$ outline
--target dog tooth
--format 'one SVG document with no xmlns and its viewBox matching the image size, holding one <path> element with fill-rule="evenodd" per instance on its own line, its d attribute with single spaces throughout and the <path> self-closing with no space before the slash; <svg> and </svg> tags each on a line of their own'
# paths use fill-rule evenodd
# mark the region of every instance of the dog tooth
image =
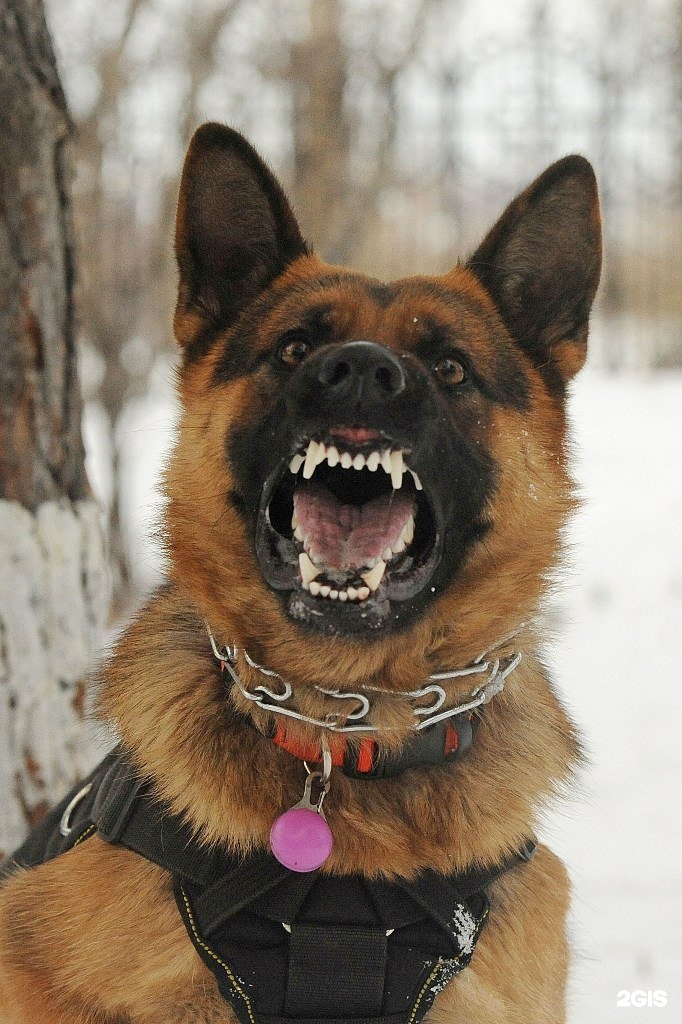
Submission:
<svg viewBox="0 0 682 1024">
<path fill-rule="evenodd" d="M 316 456 L 316 466 L 327 460 L 327 452 L 324 443 L 320 442 L 318 448 Z"/>
<path fill-rule="evenodd" d="M 330 595 L 331 587 L 327 585 L 322 585 L 320 588 L 320 595 L 325 598 Z"/>
<path fill-rule="evenodd" d="M 383 551 L 382 558 L 386 563 L 390 561 L 393 556 L 393 552 L 391 548 L 388 548 Z"/>
<path fill-rule="evenodd" d="M 353 457 L 348 453 L 346 452 L 341 455 L 340 461 L 342 468 L 347 469 L 351 468 L 353 461 Z"/>
<path fill-rule="evenodd" d="M 308 589 L 309 591 L 309 584 L 304 581 L 303 583 L 302 581 L 302 588 L 307 591 Z"/>
<path fill-rule="evenodd" d="M 313 596 L 317 596 L 320 594 L 321 586 L 316 580 L 311 581 L 309 586 L 310 592 Z"/>
<path fill-rule="evenodd" d="M 305 456 L 299 453 L 298 452 L 291 460 L 289 467 L 292 474 L 296 475 L 305 461 Z"/>
<path fill-rule="evenodd" d="M 345 591 L 339 591 L 338 598 L 341 602 L 346 602 L 348 599 L 348 593 Z"/>
<path fill-rule="evenodd" d="M 411 473 L 416 489 L 419 491 L 423 490 L 423 487 L 419 478 L 416 472 L 410 469 L 409 472 Z"/>
<path fill-rule="evenodd" d="M 338 451 L 335 446 L 330 446 L 327 450 L 327 461 L 328 465 L 332 468 L 338 464 L 340 460 L 340 455 Z"/>
<path fill-rule="evenodd" d="M 411 543 L 414 537 L 415 524 L 413 516 L 410 516 L 402 532 L 402 536 L 408 544 Z"/>
<path fill-rule="evenodd" d="M 302 580 L 304 584 L 309 583 L 317 577 L 321 573 L 321 569 L 315 566 L 306 552 L 299 553 L 299 564 Z"/>
<path fill-rule="evenodd" d="M 358 600 L 363 601 L 369 597 L 370 593 L 370 589 L 367 587 L 361 587 L 358 591 Z"/>
<path fill-rule="evenodd" d="M 387 474 L 391 475 L 392 471 L 391 454 L 390 450 L 385 450 L 381 453 L 380 460 L 382 467 Z"/>
<path fill-rule="evenodd" d="M 293 530 L 294 529 L 298 526 L 298 521 L 295 510 L 292 514 L 291 525 Z"/>
<path fill-rule="evenodd" d="M 353 468 L 357 470 L 363 469 L 365 465 L 365 458 L 363 454 L 359 453 L 353 458 Z"/>
<path fill-rule="evenodd" d="M 317 441 L 311 440 L 307 449 L 303 471 L 303 475 L 304 479 L 310 479 L 314 472 L 317 462 L 317 457 L 320 446 Z"/>
<path fill-rule="evenodd" d="M 336 590 L 330 590 L 329 597 L 333 600 L 337 600 L 339 597 L 339 592 Z"/>
<path fill-rule="evenodd" d="M 393 555 L 401 553 L 406 549 L 406 545 L 405 541 L 401 535 L 398 541 L 395 545 L 393 549 Z"/>
<path fill-rule="evenodd" d="M 305 538 L 301 526 L 297 525 L 294 531 L 294 538 L 300 542 L 303 542 Z"/>
<path fill-rule="evenodd" d="M 391 467 L 390 471 L 393 489 L 396 490 L 401 488 L 404 468 L 402 451 L 393 451 L 390 456 Z"/>
<path fill-rule="evenodd" d="M 381 461 L 381 453 L 377 451 L 373 451 L 366 459 L 366 467 L 372 472 L 376 471 Z"/>
<path fill-rule="evenodd" d="M 362 574 L 363 579 L 371 591 L 375 591 L 378 587 L 384 574 L 386 568 L 386 564 L 383 560 L 379 560 L 371 570 Z"/>
<path fill-rule="evenodd" d="M 352 587 L 347 587 L 347 593 L 349 600 L 356 600 L 358 596 L 358 590 Z"/>
</svg>

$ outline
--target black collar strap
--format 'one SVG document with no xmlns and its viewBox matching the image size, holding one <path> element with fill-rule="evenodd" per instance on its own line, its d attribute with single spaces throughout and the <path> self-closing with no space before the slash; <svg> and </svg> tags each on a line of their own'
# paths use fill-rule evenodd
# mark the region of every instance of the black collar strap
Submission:
<svg viewBox="0 0 682 1024">
<path fill-rule="evenodd" d="M 345 736 L 332 736 L 329 743 L 332 757 L 332 764 L 342 768 L 344 774 L 352 778 L 370 780 L 393 778 L 414 767 L 440 764 L 457 760 L 463 756 L 472 744 L 474 720 L 471 712 L 466 712 L 435 724 L 424 730 L 416 733 L 395 753 L 386 753 L 376 739 L 365 737 L 351 744 Z M 270 737 L 275 744 L 292 755 L 310 764 L 319 764 L 322 760 L 322 751 L 319 744 L 305 744 L 288 737 L 285 723 L 277 723 Z"/>
</svg>

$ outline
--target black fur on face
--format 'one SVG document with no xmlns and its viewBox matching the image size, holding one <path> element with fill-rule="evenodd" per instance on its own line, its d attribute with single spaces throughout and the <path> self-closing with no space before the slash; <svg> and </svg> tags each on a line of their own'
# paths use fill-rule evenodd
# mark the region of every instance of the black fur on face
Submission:
<svg viewBox="0 0 682 1024">
<path fill-rule="evenodd" d="M 369 634 L 407 627 L 454 580 L 470 549 L 491 527 L 486 512 L 495 487 L 495 463 L 485 444 L 490 411 L 496 404 L 524 410 L 528 402 L 528 382 L 521 357 L 508 342 L 497 349 L 495 332 L 503 339 L 505 331 L 467 296 L 418 278 L 394 286 L 394 301 L 376 304 L 371 281 L 355 275 L 343 281 L 342 308 L 335 308 L 338 281 L 311 280 L 306 288 L 269 306 L 269 319 L 281 327 L 271 338 L 262 330 L 257 342 L 247 348 L 255 361 L 241 372 L 253 375 L 254 398 L 263 412 L 226 437 L 227 456 L 236 487 L 231 497 L 251 538 L 266 582 L 277 591 L 287 614 L 307 627 L 327 633 Z M 319 466 L 307 486 L 301 464 L 291 473 L 291 459 L 306 452 L 310 440 L 365 459 L 374 451 L 403 451 L 405 465 L 417 474 L 421 491 L 409 471 L 403 474 L 400 496 L 414 501 L 415 536 L 405 551 L 388 563 L 379 587 L 362 601 L 340 601 L 314 594 L 304 588 L 299 559 L 303 548 L 292 527 L 293 502 L 298 489 L 318 485 L 330 489 L 343 505 L 359 507 L 393 493 L 390 478 L 381 468 L 377 470 Z M 319 574 L 332 590 L 361 590 L 365 566 Z M 330 385 L 328 371 L 346 367 L 359 351 L 370 360 L 361 364 L 354 387 Z M 305 344 L 308 352 L 294 369 L 282 362 L 281 351 L 288 338 Z M 435 369 L 450 356 L 462 367 L 463 379 L 454 385 L 440 380 Z M 375 320 L 377 340 L 367 337 L 358 320 Z M 403 383 L 393 389 L 389 378 L 394 366 Z M 355 322 L 348 323 L 348 308 L 356 309 Z M 382 325 L 382 306 L 388 322 Z"/>
</svg>

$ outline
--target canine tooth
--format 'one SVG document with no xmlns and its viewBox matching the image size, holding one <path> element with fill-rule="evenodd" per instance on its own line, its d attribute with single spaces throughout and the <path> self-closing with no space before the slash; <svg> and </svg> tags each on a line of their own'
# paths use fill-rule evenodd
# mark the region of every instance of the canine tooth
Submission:
<svg viewBox="0 0 682 1024">
<path fill-rule="evenodd" d="M 361 587 L 358 591 L 358 599 L 361 601 L 365 600 L 369 597 L 370 593 L 370 589 L 367 587 Z"/>
<path fill-rule="evenodd" d="M 340 461 L 342 468 L 347 469 L 351 468 L 353 461 L 353 457 L 348 453 L 346 452 L 341 455 Z"/>
<path fill-rule="evenodd" d="M 415 528 L 414 517 L 410 516 L 403 530 L 401 535 L 408 544 L 411 543 L 414 537 L 414 532 Z"/>
<path fill-rule="evenodd" d="M 331 587 L 327 585 L 322 585 L 320 588 L 320 595 L 325 598 L 330 595 Z"/>
<path fill-rule="evenodd" d="M 406 549 L 406 543 L 401 534 L 401 536 L 393 549 L 393 555 L 401 553 Z"/>
<path fill-rule="evenodd" d="M 298 521 L 295 510 L 292 514 L 291 525 L 293 530 L 294 529 L 298 526 Z"/>
<path fill-rule="evenodd" d="M 332 468 L 338 464 L 340 460 L 340 455 L 338 451 L 335 446 L 332 446 L 327 449 L 327 461 L 328 465 Z"/>
<path fill-rule="evenodd" d="M 389 450 L 384 450 L 380 456 L 380 460 L 382 467 L 387 474 L 391 475 L 392 471 L 391 454 Z"/>
<path fill-rule="evenodd" d="M 292 474 L 296 475 L 305 461 L 305 456 L 299 453 L 292 458 L 292 459 L 289 465 L 290 470 Z"/>
<path fill-rule="evenodd" d="M 319 575 L 320 575 L 321 569 L 315 566 L 306 552 L 299 553 L 299 564 L 302 580 L 304 584 L 308 584 Z"/>
<path fill-rule="evenodd" d="M 320 446 L 318 442 L 311 440 L 307 449 L 303 471 L 303 475 L 304 479 L 311 479 L 318 461 L 317 458 Z"/>
<path fill-rule="evenodd" d="M 378 587 L 384 574 L 386 568 L 386 564 L 383 560 L 379 560 L 371 570 L 362 574 L 363 579 L 371 591 L 375 591 Z"/>
<path fill-rule="evenodd" d="M 391 548 L 384 549 L 382 556 L 384 562 L 389 562 L 393 556 L 393 552 Z"/>
<path fill-rule="evenodd" d="M 410 469 L 409 472 L 411 473 L 416 489 L 419 491 L 423 490 L 423 487 L 419 478 L 415 471 Z"/>
<path fill-rule="evenodd" d="M 348 600 L 348 593 L 345 591 L 339 591 L 338 598 L 340 601 L 345 602 Z"/>
<path fill-rule="evenodd" d="M 329 597 L 333 600 L 337 600 L 339 596 L 339 592 L 336 590 L 330 590 Z"/>
<path fill-rule="evenodd" d="M 366 467 L 372 472 L 376 471 L 381 461 L 381 453 L 377 451 L 373 451 L 366 459 Z"/>
<path fill-rule="evenodd" d="M 347 587 L 347 593 L 349 600 L 356 600 L 358 596 L 358 591 L 352 587 Z"/>
<path fill-rule="evenodd" d="M 318 465 L 325 461 L 327 457 L 327 453 L 326 449 L 325 444 L 320 442 L 318 448 L 316 458 L 316 465 Z"/>
<path fill-rule="evenodd" d="M 353 460 L 353 468 L 357 470 L 363 469 L 365 465 L 365 459 L 364 454 L 358 453 Z"/>
<path fill-rule="evenodd" d="M 304 542 L 304 534 L 299 524 L 294 531 L 294 536 L 297 541 Z"/>
<path fill-rule="evenodd" d="M 402 485 L 402 480 L 404 468 L 402 451 L 393 451 L 390 456 L 391 468 L 390 472 L 391 474 L 392 486 L 394 490 L 400 489 Z"/>
<path fill-rule="evenodd" d="M 313 596 L 317 596 L 320 594 L 321 586 L 319 583 L 314 580 L 310 582 L 309 587 L 310 591 Z"/>
</svg>

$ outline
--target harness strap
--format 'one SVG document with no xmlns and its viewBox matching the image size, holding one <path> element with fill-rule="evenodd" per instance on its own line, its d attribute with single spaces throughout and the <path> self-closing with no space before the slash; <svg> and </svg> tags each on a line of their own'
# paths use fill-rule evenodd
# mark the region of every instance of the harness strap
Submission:
<svg viewBox="0 0 682 1024">
<path fill-rule="evenodd" d="M 384 929 L 306 924 L 300 924 L 292 928 L 289 946 L 289 965 L 283 1014 L 288 1017 L 317 1017 L 338 1016 L 341 1007 L 345 1016 L 364 1018 L 381 1014 L 384 995 L 388 940 Z M 331 983 L 329 966 L 333 964 L 334 975 Z"/>
<path fill-rule="evenodd" d="M 170 872 L 204 885 L 210 884 L 221 872 L 222 854 L 200 844 L 192 829 L 183 819 L 172 813 L 154 794 L 149 782 L 140 777 L 123 751 L 119 749 L 115 758 L 102 779 L 92 807 L 92 820 L 96 822 L 99 837 L 113 845 L 121 845 Z"/>
<path fill-rule="evenodd" d="M 262 896 L 278 886 L 290 876 L 292 872 L 263 850 L 236 864 L 234 870 L 201 891 L 193 901 L 194 916 L 203 934 L 211 936 L 228 920 L 249 907 Z M 314 880 L 314 875 L 300 874 L 293 896 L 295 900 L 303 898 Z M 289 919 L 290 915 L 281 918 L 285 921 Z"/>
</svg>

